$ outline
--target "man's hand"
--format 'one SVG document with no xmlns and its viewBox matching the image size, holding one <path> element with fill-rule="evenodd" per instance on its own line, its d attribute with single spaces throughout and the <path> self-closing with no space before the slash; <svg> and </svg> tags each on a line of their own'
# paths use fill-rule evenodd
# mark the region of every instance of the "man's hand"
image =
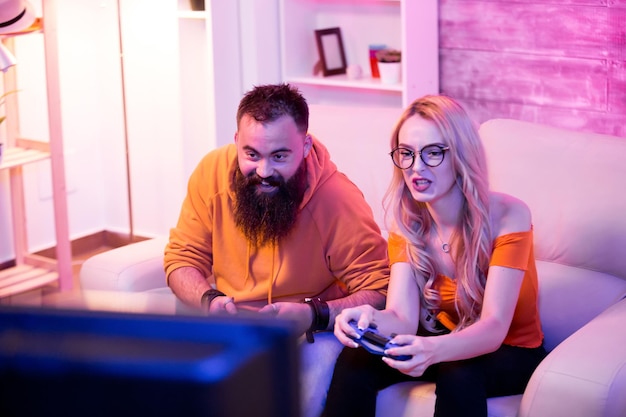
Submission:
<svg viewBox="0 0 626 417">
<path fill-rule="evenodd" d="M 237 314 L 238 311 L 236 306 L 232 297 L 224 296 L 219 296 L 214 298 L 211 302 L 209 306 L 209 314 L 220 313 Z"/>
<path fill-rule="evenodd" d="M 300 334 L 304 334 L 309 328 L 313 320 L 313 314 L 311 309 L 307 304 L 292 302 L 280 302 L 269 304 L 260 309 L 259 313 L 274 317 L 295 321 L 297 326 L 297 329 Z"/>
</svg>

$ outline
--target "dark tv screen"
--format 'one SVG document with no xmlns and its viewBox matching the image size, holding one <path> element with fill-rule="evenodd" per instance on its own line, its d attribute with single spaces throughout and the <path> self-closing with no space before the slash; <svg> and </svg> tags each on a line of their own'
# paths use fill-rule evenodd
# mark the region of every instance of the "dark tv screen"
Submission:
<svg viewBox="0 0 626 417">
<path fill-rule="evenodd" d="M 9 417 L 36 416 L 134 416 L 210 416 L 223 417 L 246 416 L 299 416 L 298 356 L 297 339 L 292 322 L 235 316 L 218 316 L 210 317 L 151 315 L 19 307 L 0 307 L 0 416 Z"/>
</svg>

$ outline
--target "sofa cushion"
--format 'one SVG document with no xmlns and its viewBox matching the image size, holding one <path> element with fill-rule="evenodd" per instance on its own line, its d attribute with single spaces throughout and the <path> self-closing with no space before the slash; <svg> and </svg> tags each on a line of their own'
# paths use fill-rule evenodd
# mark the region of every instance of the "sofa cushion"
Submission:
<svg viewBox="0 0 626 417">
<path fill-rule="evenodd" d="M 426 382 L 401 382 L 393 385 L 379 392 L 377 399 L 377 405 L 376 416 L 381 417 L 433 417 L 435 398 L 435 384 Z"/>
<path fill-rule="evenodd" d="M 138 292 L 166 286 L 165 274 L 163 266 L 164 249 L 167 243 L 167 237 L 159 237 L 124 246 L 101 253 L 86 260 L 81 267 L 80 274 L 80 284 L 82 289 L 93 290 L 109 290 Z"/>
<path fill-rule="evenodd" d="M 435 384 L 426 382 L 403 382 L 391 386 L 381 391 L 377 398 L 377 402 L 376 417 L 432 417 L 434 413 L 435 397 Z M 516 417 L 522 399 L 522 395 L 517 395 L 489 398 L 488 401 L 488 417 Z"/>
<path fill-rule="evenodd" d="M 577 132 L 515 120 L 495 119 L 483 123 L 480 128 L 480 134 L 486 148 L 489 170 L 490 186 L 495 190 L 511 194 L 525 201 L 531 209 L 535 233 L 535 254 L 538 259 L 608 273 L 626 280 L 626 257 L 623 252 L 626 245 L 626 194 L 621 191 L 626 175 L 626 165 L 623 160 L 626 153 L 626 139 L 617 137 L 583 132 Z"/>
<path fill-rule="evenodd" d="M 545 338 L 544 344 L 547 350 L 551 350 L 569 336 L 607 308 L 626 296 L 626 281 L 608 274 L 559 264 L 551 262 L 537 261 L 537 268 L 539 280 L 539 305 L 542 326 Z"/>
<path fill-rule="evenodd" d="M 607 309 L 560 344 L 545 358 L 535 371 L 528 385 L 520 407 L 520 417 L 533 416 L 551 416 L 586 417 L 593 416 L 616 417 L 623 416 L 626 409 L 626 331 L 624 331 L 624 320 L 626 316 L 626 300 L 622 300 Z"/>
</svg>

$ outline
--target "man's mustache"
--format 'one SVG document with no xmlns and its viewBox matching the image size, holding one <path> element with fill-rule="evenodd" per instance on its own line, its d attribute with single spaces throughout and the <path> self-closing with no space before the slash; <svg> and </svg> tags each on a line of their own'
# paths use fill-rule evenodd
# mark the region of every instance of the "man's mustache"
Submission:
<svg viewBox="0 0 626 417">
<path fill-rule="evenodd" d="M 264 184 L 265 185 L 276 186 L 280 186 L 284 184 L 284 179 L 280 176 L 272 176 L 264 178 L 259 176 L 255 173 L 251 173 L 246 179 L 247 185 L 252 185 L 252 186 Z"/>
</svg>

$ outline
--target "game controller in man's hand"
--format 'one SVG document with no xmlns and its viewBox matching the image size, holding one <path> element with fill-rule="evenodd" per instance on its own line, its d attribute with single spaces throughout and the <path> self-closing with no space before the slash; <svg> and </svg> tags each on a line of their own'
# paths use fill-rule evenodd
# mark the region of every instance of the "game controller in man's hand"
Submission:
<svg viewBox="0 0 626 417">
<path fill-rule="evenodd" d="M 360 336 L 360 338 L 352 338 L 357 343 L 371 353 L 391 358 L 391 359 L 403 361 L 408 360 L 413 356 L 409 355 L 388 355 L 384 353 L 385 350 L 393 347 L 402 346 L 389 341 L 394 337 L 388 337 L 380 334 L 376 328 L 371 326 L 366 329 L 359 329 L 356 321 L 352 320 L 348 323 Z"/>
</svg>

